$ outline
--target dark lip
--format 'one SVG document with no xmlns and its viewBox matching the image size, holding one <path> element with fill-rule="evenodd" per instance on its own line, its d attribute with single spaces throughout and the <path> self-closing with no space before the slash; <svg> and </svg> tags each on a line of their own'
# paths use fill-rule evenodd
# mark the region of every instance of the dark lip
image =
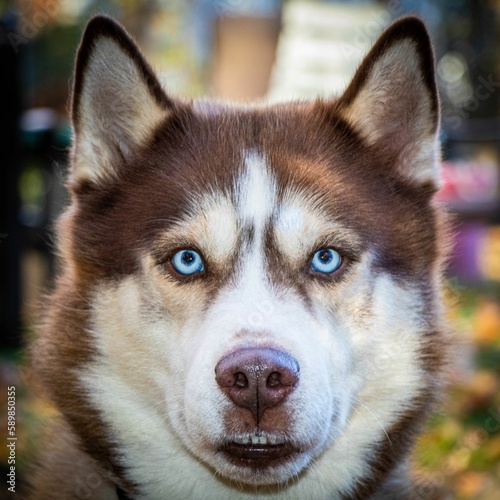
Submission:
<svg viewBox="0 0 500 500">
<path fill-rule="evenodd" d="M 219 451 L 223 452 L 232 462 L 238 465 L 256 468 L 263 468 L 278 465 L 278 463 L 286 461 L 301 451 L 290 443 L 285 443 L 274 445 L 248 444 L 242 444 L 231 442 L 220 447 Z"/>
</svg>

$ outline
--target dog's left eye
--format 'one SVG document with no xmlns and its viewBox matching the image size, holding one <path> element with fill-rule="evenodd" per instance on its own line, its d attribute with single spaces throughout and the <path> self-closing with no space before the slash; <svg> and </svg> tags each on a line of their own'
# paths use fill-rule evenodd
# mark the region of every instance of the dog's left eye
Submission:
<svg viewBox="0 0 500 500">
<path fill-rule="evenodd" d="M 340 254 L 332 249 L 328 248 L 318 250 L 313 256 L 311 264 L 311 269 L 316 272 L 326 274 L 330 274 L 339 269 L 342 263 L 342 258 Z"/>
<path fill-rule="evenodd" d="M 203 261 L 200 255 L 196 251 L 187 249 L 178 251 L 172 258 L 172 264 L 175 270 L 181 274 L 186 275 L 191 275 L 204 271 L 204 266 Z"/>
</svg>

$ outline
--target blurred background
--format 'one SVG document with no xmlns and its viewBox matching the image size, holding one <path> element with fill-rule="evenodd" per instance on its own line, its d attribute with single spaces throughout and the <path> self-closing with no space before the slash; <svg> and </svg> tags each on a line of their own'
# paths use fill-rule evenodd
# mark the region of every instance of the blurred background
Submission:
<svg viewBox="0 0 500 500">
<path fill-rule="evenodd" d="M 0 5 L 0 319 L 1 436 L 6 436 L 7 385 L 17 386 L 17 484 L 21 488 L 26 456 L 37 447 L 36 433 L 53 412 L 42 400 L 24 390 L 27 380 L 21 365 L 23 343 L 31 334 L 43 292 L 48 288 L 55 266 L 53 255 L 53 223 L 68 200 L 63 184 L 71 135 L 67 111 L 74 55 L 85 23 L 94 13 L 106 13 L 121 21 L 135 38 L 160 75 L 167 90 L 189 98 L 202 95 L 239 100 L 278 100 L 340 93 L 377 35 L 395 18 L 413 12 L 425 19 L 435 43 L 438 80 L 442 101 L 443 188 L 439 195 L 455 218 L 455 244 L 448 270 L 448 295 L 450 315 L 459 347 L 449 378 L 451 389 L 445 403 L 431 420 L 413 455 L 416 474 L 429 483 L 430 490 L 420 492 L 423 499 L 430 497 L 431 489 L 444 488 L 449 498 L 499 500 L 500 491 L 500 0 L 468 0 L 431 2 L 426 0 L 349 1 L 265 0 L 159 0 L 144 2 L 136 0 L 1 0 Z M 5 472 L 8 448 L 0 446 L 0 469 Z"/>
</svg>

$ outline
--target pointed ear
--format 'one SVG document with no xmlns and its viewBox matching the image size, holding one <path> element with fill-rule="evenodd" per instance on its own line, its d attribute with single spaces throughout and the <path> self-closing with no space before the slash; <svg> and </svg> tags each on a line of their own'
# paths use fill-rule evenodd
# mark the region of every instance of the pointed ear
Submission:
<svg viewBox="0 0 500 500">
<path fill-rule="evenodd" d="M 173 108 L 173 104 L 163 91 L 156 77 L 136 45 L 123 28 L 111 19 L 104 16 L 98 16 L 91 19 L 85 30 L 77 55 L 72 98 L 72 119 L 75 136 L 74 140 L 73 159 L 70 182 L 73 186 L 88 183 L 99 184 L 119 175 L 120 165 L 135 149 L 149 139 L 157 124 L 168 116 Z"/>
<path fill-rule="evenodd" d="M 338 103 L 341 114 L 369 144 L 382 148 L 402 175 L 411 182 L 419 184 L 431 183 L 437 188 L 439 184 L 439 147 L 437 141 L 437 134 L 439 123 L 439 102 L 434 71 L 434 58 L 430 38 L 423 22 L 415 17 L 407 17 L 393 23 L 380 37 L 363 61 L 354 76 L 352 81 Z"/>
</svg>

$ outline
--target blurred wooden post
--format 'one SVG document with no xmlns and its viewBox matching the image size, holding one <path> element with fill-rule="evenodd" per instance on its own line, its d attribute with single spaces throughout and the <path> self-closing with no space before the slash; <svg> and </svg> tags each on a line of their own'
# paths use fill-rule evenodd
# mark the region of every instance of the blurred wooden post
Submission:
<svg viewBox="0 0 500 500">
<path fill-rule="evenodd" d="M 234 100 L 248 100 L 257 99 L 265 96 L 267 92 L 271 73 L 275 57 L 277 42 L 279 34 L 280 21 L 278 17 L 260 17 L 226 16 L 217 19 L 215 29 L 214 68 L 212 78 L 212 86 L 215 97 Z"/>
</svg>

